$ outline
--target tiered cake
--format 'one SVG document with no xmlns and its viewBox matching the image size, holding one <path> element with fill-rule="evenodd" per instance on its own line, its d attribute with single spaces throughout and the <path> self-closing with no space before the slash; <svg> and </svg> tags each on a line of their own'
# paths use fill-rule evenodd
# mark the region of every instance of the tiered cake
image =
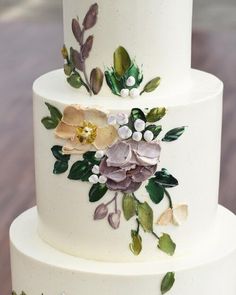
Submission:
<svg viewBox="0 0 236 295">
<path fill-rule="evenodd" d="M 236 217 L 218 204 L 218 194 L 223 83 L 210 74 L 191 69 L 191 34 L 192 0 L 118 0 L 99 0 L 95 3 L 89 0 L 64 0 L 64 24 L 65 44 L 61 52 L 65 61 L 64 70 L 57 70 L 40 77 L 34 84 L 34 116 L 37 207 L 26 212 L 16 219 L 10 230 L 13 294 L 40 295 L 96 295 L 162 294 L 179 295 L 236 295 Z"/>
</svg>

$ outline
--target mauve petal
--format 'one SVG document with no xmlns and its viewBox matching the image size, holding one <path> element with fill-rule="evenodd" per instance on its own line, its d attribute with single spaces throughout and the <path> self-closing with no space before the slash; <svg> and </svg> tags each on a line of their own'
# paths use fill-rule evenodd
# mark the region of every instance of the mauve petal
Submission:
<svg viewBox="0 0 236 295">
<path fill-rule="evenodd" d="M 126 188 L 127 189 L 122 191 L 125 193 L 132 193 L 138 190 L 140 187 L 142 183 L 134 182 L 131 181 L 130 185 Z"/>
<path fill-rule="evenodd" d="M 137 155 L 139 155 L 141 157 L 155 158 L 159 158 L 161 150 L 161 149 L 160 145 L 156 142 L 144 142 L 142 141 L 138 143 Z"/>
<path fill-rule="evenodd" d="M 141 169 L 136 170 L 134 174 L 132 176 L 132 181 L 137 182 L 141 182 L 145 181 L 151 177 L 156 171 L 157 166 L 155 165 L 156 166 L 144 167 L 138 167 Z"/>
<path fill-rule="evenodd" d="M 108 180 L 106 184 L 108 188 L 109 189 L 113 191 L 120 191 L 125 192 L 127 190 L 131 183 L 131 180 L 128 176 L 124 181 L 118 182 L 113 181 L 109 179 Z"/>
<path fill-rule="evenodd" d="M 108 166 L 119 167 L 128 163 L 129 163 L 130 159 L 131 159 L 132 153 L 130 145 L 124 142 L 120 141 L 110 147 L 106 153 L 108 158 L 107 160 L 107 164 Z"/>
<path fill-rule="evenodd" d="M 107 157 L 103 158 L 99 166 L 99 170 L 101 174 L 106 176 L 115 171 L 117 171 L 117 167 L 113 167 L 109 166 L 108 168 L 107 161 Z"/>
<path fill-rule="evenodd" d="M 136 158 L 138 165 L 145 166 L 150 166 L 157 165 L 159 161 L 159 158 L 154 158 L 142 157 L 138 155 L 136 155 Z"/>
</svg>

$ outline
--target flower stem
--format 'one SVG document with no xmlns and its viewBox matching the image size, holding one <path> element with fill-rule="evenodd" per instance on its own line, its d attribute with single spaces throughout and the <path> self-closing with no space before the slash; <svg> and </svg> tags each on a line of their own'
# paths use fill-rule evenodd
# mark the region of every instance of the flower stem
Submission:
<svg viewBox="0 0 236 295">
<path fill-rule="evenodd" d="M 137 223 L 137 230 L 136 231 L 138 235 L 139 233 L 140 227 L 140 223 L 138 219 L 139 218 L 136 219 Z"/>
<path fill-rule="evenodd" d="M 136 198 L 136 197 L 134 193 L 132 194 L 135 200 L 140 204 L 142 203 Z"/>
<path fill-rule="evenodd" d="M 169 206 L 172 210 L 173 209 L 173 205 L 171 197 L 168 191 L 164 188 L 164 192 L 167 197 L 169 201 Z"/>
<path fill-rule="evenodd" d="M 159 240 L 161 238 L 153 231 L 151 232 L 153 236 Z"/>
<path fill-rule="evenodd" d="M 118 192 L 116 192 L 114 197 L 107 203 L 106 202 L 105 206 L 109 206 L 111 203 L 115 202 L 115 211 L 117 214 L 117 202 Z"/>
</svg>

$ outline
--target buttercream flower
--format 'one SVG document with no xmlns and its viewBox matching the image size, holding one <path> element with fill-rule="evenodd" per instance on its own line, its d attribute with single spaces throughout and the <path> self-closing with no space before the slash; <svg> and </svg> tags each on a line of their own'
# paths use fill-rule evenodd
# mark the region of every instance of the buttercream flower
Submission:
<svg viewBox="0 0 236 295">
<path fill-rule="evenodd" d="M 72 105 L 66 107 L 64 111 L 63 117 L 61 121 L 57 127 L 55 133 L 59 138 L 67 140 L 66 144 L 63 147 L 63 153 L 68 154 L 82 154 L 90 150 L 103 150 L 107 148 L 115 142 L 117 138 L 117 132 L 115 127 L 107 124 L 107 114 L 97 109 L 83 108 L 78 105 Z"/>
<path fill-rule="evenodd" d="M 160 217 L 157 222 L 158 225 L 170 225 L 168 224 L 181 225 L 187 219 L 188 215 L 188 206 L 184 204 L 180 204 L 182 205 L 176 205 L 172 208 L 168 208 Z"/>
<path fill-rule="evenodd" d="M 159 160 L 161 148 L 158 142 L 137 142 L 133 140 L 123 142 L 119 141 L 112 145 L 107 151 L 105 158 L 101 161 L 100 168 L 100 173 L 105 176 L 106 176 L 107 180 L 106 184 L 109 189 L 115 191 L 121 191 L 125 193 L 131 193 L 137 190 L 141 185 L 145 181 L 155 174 Z"/>
</svg>

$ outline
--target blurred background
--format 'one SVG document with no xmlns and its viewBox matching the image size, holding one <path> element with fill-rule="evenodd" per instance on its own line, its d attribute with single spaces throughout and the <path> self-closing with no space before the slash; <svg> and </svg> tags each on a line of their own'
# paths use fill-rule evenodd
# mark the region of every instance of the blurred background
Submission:
<svg viewBox="0 0 236 295">
<path fill-rule="evenodd" d="M 60 48 L 63 43 L 62 22 L 62 6 L 60 0 L 0 0 L 0 156 L 0 274 L 0 294 L 11 294 L 8 231 L 10 224 L 14 218 L 24 210 L 35 204 L 33 147 L 32 116 L 32 98 L 31 89 L 33 81 L 40 75 L 50 70 L 61 67 L 62 61 L 60 54 Z M 236 0 L 194 0 L 193 37 L 193 67 L 213 73 L 225 82 L 222 152 L 222 163 L 220 187 L 220 203 L 236 213 L 236 178 L 235 174 L 236 160 L 236 53 Z"/>
</svg>

